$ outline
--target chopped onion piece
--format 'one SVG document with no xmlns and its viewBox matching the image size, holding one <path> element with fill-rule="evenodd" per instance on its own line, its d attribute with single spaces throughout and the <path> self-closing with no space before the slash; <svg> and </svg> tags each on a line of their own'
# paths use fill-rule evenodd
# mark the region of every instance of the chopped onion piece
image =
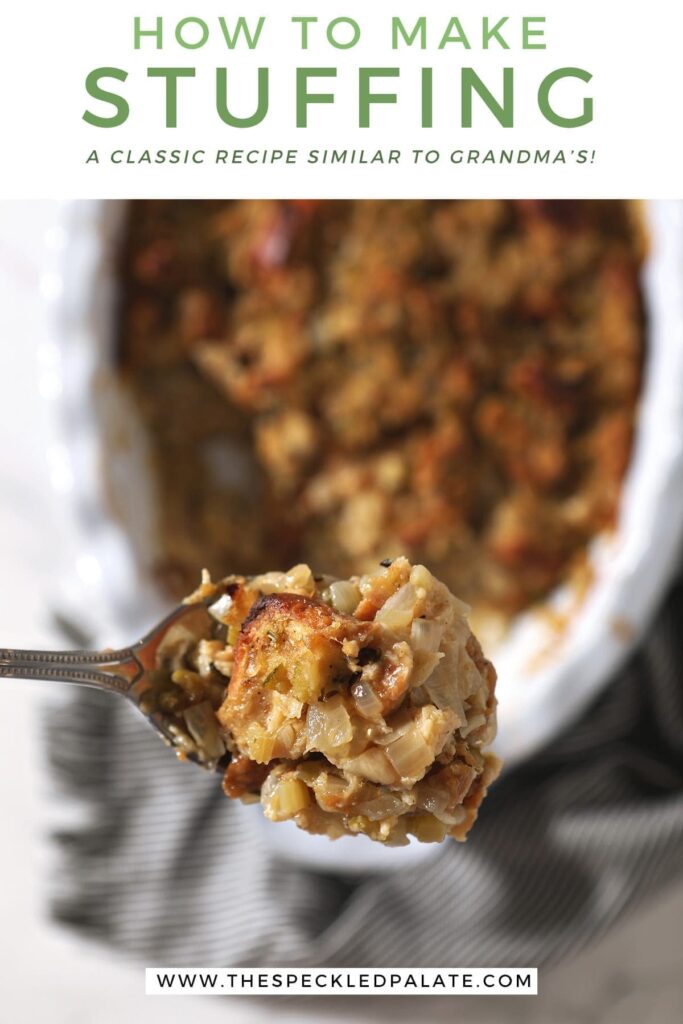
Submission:
<svg viewBox="0 0 683 1024">
<path fill-rule="evenodd" d="M 441 710 L 446 709 L 452 710 L 458 716 L 458 727 L 465 724 L 465 713 L 462 698 L 457 685 L 457 672 L 455 667 L 452 648 L 448 645 L 448 649 L 446 655 L 440 662 L 432 674 L 424 683 L 424 687 L 434 705 Z"/>
<path fill-rule="evenodd" d="M 356 804 L 356 809 L 358 813 L 364 815 L 372 821 L 380 820 L 399 815 L 406 810 L 406 805 L 400 796 L 395 794 L 384 794 L 370 800 Z"/>
<path fill-rule="evenodd" d="M 331 773 L 321 772 L 315 780 L 313 787 L 317 802 L 322 809 L 330 812 L 339 811 L 341 805 L 350 790 L 349 784 L 343 779 Z"/>
<path fill-rule="evenodd" d="M 446 834 L 446 825 L 432 815 L 424 813 L 420 813 L 410 817 L 407 823 L 407 830 L 414 835 L 422 842 L 442 842 Z"/>
<path fill-rule="evenodd" d="M 406 717 L 405 713 L 399 711 L 393 718 L 393 722 L 388 722 L 389 731 L 383 735 L 377 736 L 374 742 L 380 746 L 386 746 L 393 742 L 414 727 L 414 720 L 411 716 Z"/>
<path fill-rule="evenodd" d="M 296 730 L 291 722 L 286 722 L 278 731 L 273 747 L 273 756 L 282 757 L 290 757 L 292 748 L 296 740 Z"/>
<path fill-rule="evenodd" d="M 307 747 L 310 749 L 316 747 L 319 741 L 324 734 L 324 729 L 326 720 L 319 704 L 315 703 L 308 708 L 306 723 L 306 728 L 308 739 Z"/>
<path fill-rule="evenodd" d="M 258 730 L 250 740 L 248 748 L 249 755 L 252 760 L 260 764 L 267 764 L 273 759 L 276 742 L 275 738 L 264 730 Z"/>
<path fill-rule="evenodd" d="M 287 817 L 293 816 L 308 806 L 311 800 L 310 793 L 305 783 L 298 779 L 290 776 L 280 780 L 274 795 L 279 813 Z"/>
<path fill-rule="evenodd" d="M 376 614 L 376 621 L 380 623 L 388 630 L 397 631 L 401 630 L 409 626 L 412 620 L 412 611 L 399 609 L 384 611 L 382 610 Z"/>
<path fill-rule="evenodd" d="M 422 619 L 416 619 L 412 621 L 411 632 L 411 644 L 415 650 L 431 654 L 437 653 L 442 639 L 444 628 L 442 624 L 432 620 Z"/>
<path fill-rule="evenodd" d="M 448 826 L 452 826 L 460 824 L 466 818 L 466 812 L 465 808 L 461 806 L 456 806 L 451 813 L 445 810 L 434 814 L 438 819 Z"/>
<path fill-rule="evenodd" d="M 384 751 L 376 747 L 370 747 L 364 752 L 345 762 L 344 768 L 347 773 L 358 774 L 369 781 L 385 785 L 392 785 L 398 781 L 397 774 L 388 760 Z"/>
<path fill-rule="evenodd" d="M 442 653 L 435 653 L 433 654 L 417 654 L 411 677 L 411 688 L 413 691 L 421 686 L 428 680 L 439 664 L 443 657 Z"/>
<path fill-rule="evenodd" d="M 412 567 L 410 575 L 410 582 L 416 587 L 420 587 L 427 591 L 431 589 L 434 584 L 435 579 L 431 572 L 423 565 L 417 564 Z"/>
<path fill-rule="evenodd" d="M 158 660 L 159 665 L 163 659 L 171 671 L 185 667 L 188 655 L 196 646 L 197 642 L 200 638 L 197 634 L 180 622 L 173 625 L 162 639 L 157 650 Z"/>
<path fill-rule="evenodd" d="M 268 806 L 276 791 L 279 782 L 279 778 L 277 774 L 272 771 L 266 778 L 261 787 L 260 794 L 260 799 L 264 808 Z"/>
<path fill-rule="evenodd" d="M 224 623 L 233 603 L 232 597 L 226 592 L 208 607 L 209 614 L 220 623 Z"/>
<path fill-rule="evenodd" d="M 355 584 L 349 581 L 342 580 L 333 582 L 327 589 L 325 593 L 326 598 L 332 606 L 336 610 L 344 614 L 353 614 L 361 598 L 360 590 Z"/>
<path fill-rule="evenodd" d="M 465 725 L 461 728 L 460 733 L 463 738 L 468 736 L 472 732 L 484 725 L 486 721 L 486 716 L 482 713 L 477 713 L 470 716 Z"/>
<path fill-rule="evenodd" d="M 415 589 L 411 583 L 406 583 L 390 596 L 375 616 L 375 620 L 391 630 L 402 629 L 412 622 L 417 596 Z"/>
<path fill-rule="evenodd" d="M 412 610 L 414 608 L 417 596 L 414 586 L 410 583 L 405 583 L 386 600 L 380 611 L 392 609 L 408 609 Z"/>
<path fill-rule="evenodd" d="M 310 704 L 307 715 L 308 750 L 314 749 L 323 752 L 332 751 L 349 743 L 353 737 L 353 731 L 350 718 L 340 698 L 331 698 L 328 702 Z"/>
<path fill-rule="evenodd" d="M 448 803 L 449 797 L 447 791 L 426 787 L 419 789 L 417 803 L 419 808 L 435 815 L 439 815 L 444 812 Z"/>
<path fill-rule="evenodd" d="M 371 685 L 361 679 L 351 686 L 351 693 L 354 699 L 357 709 L 361 716 L 367 719 L 375 721 L 381 718 L 382 709 L 382 705 Z"/>
<path fill-rule="evenodd" d="M 481 676 L 473 660 L 463 645 L 463 647 L 458 648 L 458 673 L 457 677 L 460 681 L 459 688 L 462 699 L 467 699 L 479 690 L 481 686 Z"/>
<path fill-rule="evenodd" d="M 301 716 L 303 709 L 303 703 L 288 694 L 282 694 L 275 691 L 273 694 L 273 706 L 285 718 L 297 719 Z"/>
<path fill-rule="evenodd" d="M 398 773 L 403 778 L 421 777 L 434 759 L 434 752 L 425 741 L 416 727 L 407 731 L 386 748 L 387 755 Z"/>
<path fill-rule="evenodd" d="M 172 723 L 168 725 L 170 737 L 171 736 L 175 748 L 187 754 L 192 754 L 197 752 L 196 745 L 183 729 Z"/>
<path fill-rule="evenodd" d="M 182 713 L 189 732 L 209 760 L 218 760 L 225 753 L 225 746 L 220 734 L 218 722 L 210 702 L 204 701 L 189 708 Z"/>
<path fill-rule="evenodd" d="M 213 660 L 216 656 L 220 656 L 224 648 L 222 641 L 216 640 L 200 639 L 196 654 L 196 664 L 197 670 L 202 678 L 207 678 L 211 676 Z"/>
<path fill-rule="evenodd" d="M 314 594 L 316 589 L 313 575 L 308 565 L 302 564 L 298 564 L 288 571 L 284 577 L 284 585 L 286 590 L 301 591 L 310 595 Z"/>
</svg>

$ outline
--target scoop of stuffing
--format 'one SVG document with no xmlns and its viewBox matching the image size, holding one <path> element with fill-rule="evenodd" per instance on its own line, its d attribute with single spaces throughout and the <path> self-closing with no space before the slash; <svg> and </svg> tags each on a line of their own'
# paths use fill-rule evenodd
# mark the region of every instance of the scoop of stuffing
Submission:
<svg viewBox="0 0 683 1024">
<path fill-rule="evenodd" d="M 250 578 L 230 577 L 214 585 L 207 578 L 189 601 L 208 603 L 211 614 L 224 628 L 225 642 L 204 643 L 200 654 L 204 672 L 219 673 L 230 680 L 217 717 L 232 758 L 223 778 L 226 795 L 248 801 L 260 800 L 267 818 L 277 821 L 292 819 L 304 830 L 333 837 L 361 833 L 389 845 L 406 845 L 411 835 L 424 842 L 441 842 L 447 835 L 463 841 L 472 825 L 487 788 L 500 769 L 496 757 L 485 750 L 495 736 L 495 671 L 466 622 L 468 608 L 425 568 L 400 557 L 373 574 L 342 580 L 314 576 L 307 565 Z"/>
</svg>

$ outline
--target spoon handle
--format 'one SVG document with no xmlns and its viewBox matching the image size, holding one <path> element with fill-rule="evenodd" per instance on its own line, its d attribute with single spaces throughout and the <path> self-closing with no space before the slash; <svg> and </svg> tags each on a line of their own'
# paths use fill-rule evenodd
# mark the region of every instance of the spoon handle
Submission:
<svg viewBox="0 0 683 1024">
<path fill-rule="evenodd" d="M 0 648 L 0 677 L 47 680 L 54 680 L 93 687 L 108 691 L 128 695 L 131 688 L 145 671 L 132 647 L 116 650 L 95 652 L 82 650 L 68 651 L 41 651 L 8 649 Z"/>
</svg>

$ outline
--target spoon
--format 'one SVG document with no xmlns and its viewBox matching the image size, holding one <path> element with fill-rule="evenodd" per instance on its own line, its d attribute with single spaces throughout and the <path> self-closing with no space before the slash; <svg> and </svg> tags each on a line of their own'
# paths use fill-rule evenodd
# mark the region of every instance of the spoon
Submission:
<svg viewBox="0 0 683 1024">
<path fill-rule="evenodd" d="M 35 651 L 0 648 L 0 677 L 59 681 L 95 688 L 127 698 L 147 720 L 166 744 L 174 749 L 182 760 L 188 759 L 208 770 L 223 771 L 231 758 L 220 735 L 213 704 L 208 696 L 178 701 L 179 688 L 171 680 L 172 670 L 182 664 L 182 654 L 200 638 L 217 638 L 225 629 L 210 616 L 206 606 L 214 597 L 205 603 L 180 605 L 140 640 L 128 647 L 112 650 Z M 214 684 L 214 702 L 220 702 L 221 694 Z"/>
</svg>

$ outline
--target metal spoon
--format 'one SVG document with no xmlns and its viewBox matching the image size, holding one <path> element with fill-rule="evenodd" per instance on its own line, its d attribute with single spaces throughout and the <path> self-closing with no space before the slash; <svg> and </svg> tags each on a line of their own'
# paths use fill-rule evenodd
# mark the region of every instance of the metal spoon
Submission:
<svg viewBox="0 0 683 1024">
<path fill-rule="evenodd" d="M 220 737 L 210 701 L 204 700 L 176 710 L 172 709 L 172 696 L 177 689 L 171 681 L 170 652 L 182 652 L 195 639 L 217 637 L 223 628 L 209 615 L 206 604 L 180 605 L 143 638 L 131 646 L 115 650 L 93 651 L 82 650 L 62 651 L 17 650 L 0 648 L 0 677 L 61 681 L 95 688 L 126 697 L 149 722 L 166 744 L 174 748 L 181 758 L 191 760 L 205 769 L 222 771 L 230 761 L 230 755 Z M 203 718 L 205 729 L 197 729 Z"/>
</svg>

